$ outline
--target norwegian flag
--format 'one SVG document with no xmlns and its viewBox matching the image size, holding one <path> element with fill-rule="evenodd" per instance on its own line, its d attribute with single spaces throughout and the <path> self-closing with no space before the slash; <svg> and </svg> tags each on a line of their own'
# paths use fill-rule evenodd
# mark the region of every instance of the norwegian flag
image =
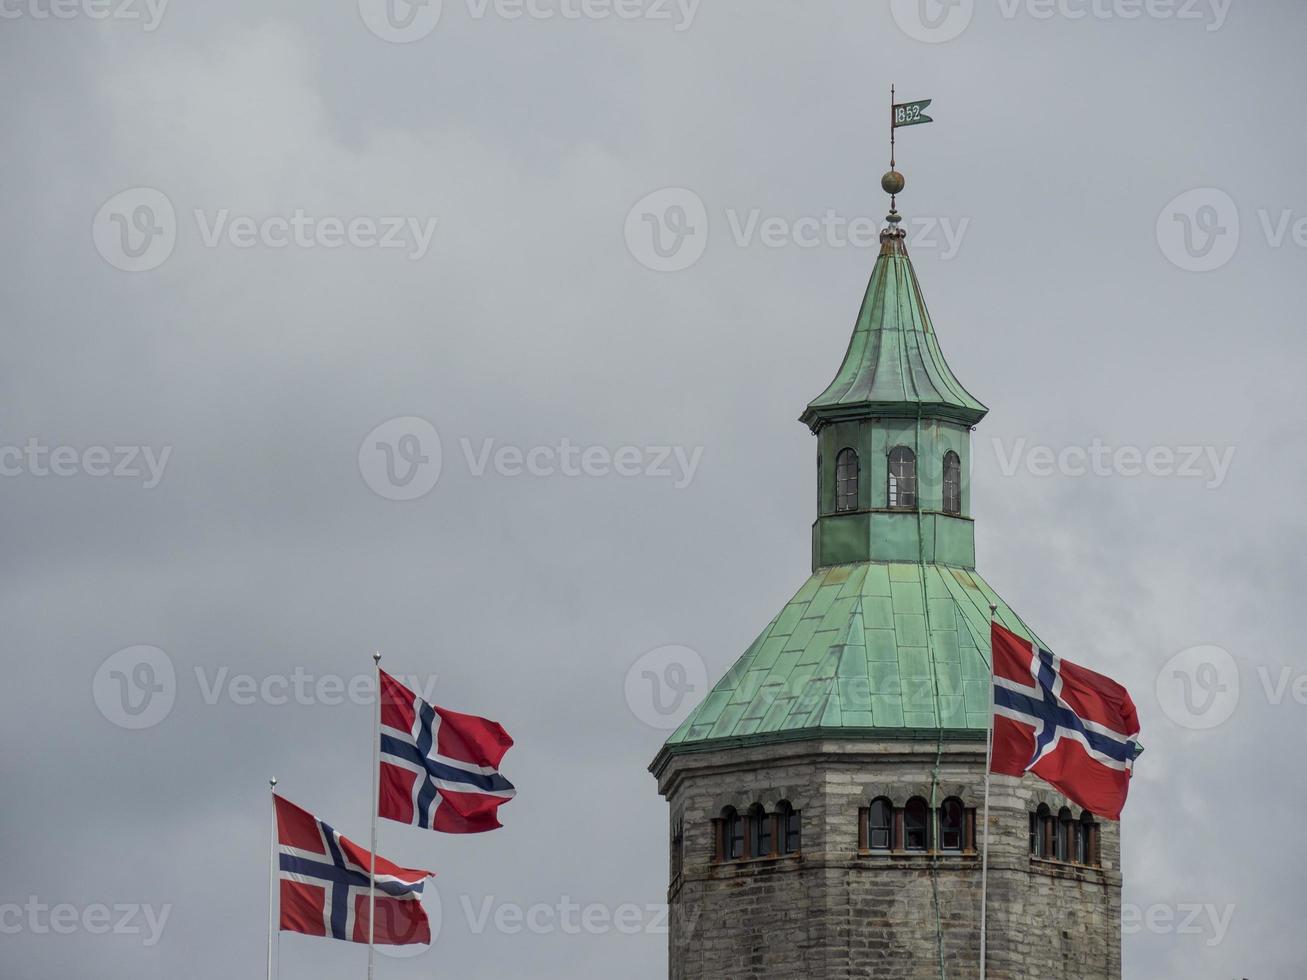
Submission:
<svg viewBox="0 0 1307 980">
<path fill-rule="evenodd" d="M 513 785 L 499 773 L 500 760 L 514 741 L 497 722 L 430 705 L 384 671 L 380 672 L 381 699 L 380 762 L 378 812 L 381 817 L 446 833 L 477 833 L 498 829 L 497 808 L 516 794 Z"/>
<path fill-rule="evenodd" d="M 280 930 L 366 944 L 369 940 L 369 907 L 370 853 L 333 830 L 329 825 L 280 796 L 274 795 L 277 822 L 280 899 Z M 434 875 L 429 871 L 401 868 L 378 856 L 375 871 L 376 893 L 374 943 L 384 945 L 430 944 L 431 938 L 429 923 L 420 899 L 425 880 Z"/>
<path fill-rule="evenodd" d="M 1125 688 L 1109 678 L 1058 657 L 996 623 L 991 624 L 994 683 L 994 709 L 991 772 L 1016 776 L 1032 771 L 1084 809 L 1103 817 L 1118 821 L 1126 799 L 1133 762 L 1142 750 L 1137 740 L 1140 728 L 1134 704 Z"/>
</svg>

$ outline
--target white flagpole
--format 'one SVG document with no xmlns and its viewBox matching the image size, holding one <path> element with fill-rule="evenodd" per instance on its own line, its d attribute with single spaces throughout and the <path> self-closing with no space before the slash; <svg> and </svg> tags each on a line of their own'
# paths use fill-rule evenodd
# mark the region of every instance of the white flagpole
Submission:
<svg viewBox="0 0 1307 980">
<path fill-rule="evenodd" d="M 993 698 L 994 692 L 993 651 L 991 639 L 990 662 L 991 671 L 990 686 L 990 704 L 988 709 L 982 826 L 983 835 L 981 885 L 980 942 L 980 980 L 986 980 L 987 929 L 987 873 L 990 832 L 989 812 L 990 796 L 990 773 L 992 758 L 993 724 L 994 710 Z M 991 615 L 991 634 L 997 606 L 991 603 L 989 607 Z"/>
<path fill-rule="evenodd" d="M 369 878 L 368 974 L 368 980 L 373 980 L 374 972 L 375 908 L 375 877 L 377 842 L 379 747 L 381 704 L 381 690 L 379 664 L 381 657 L 380 652 L 374 652 L 374 689 L 375 705 L 372 729 L 372 787 L 370 803 L 371 839 L 371 848 Z"/>
<path fill-rule="evenodd" d="M 278 858 L 279 854 L 277 818 L 275 800 L 275 788 L 278 782 L 275 777 L 269 780 L 272 809 L 269 886 L 269 923 L 267 965 L 267 980 L 274 980 L 275 968 L 275 944 L 278 931 Z"/>
</svg>

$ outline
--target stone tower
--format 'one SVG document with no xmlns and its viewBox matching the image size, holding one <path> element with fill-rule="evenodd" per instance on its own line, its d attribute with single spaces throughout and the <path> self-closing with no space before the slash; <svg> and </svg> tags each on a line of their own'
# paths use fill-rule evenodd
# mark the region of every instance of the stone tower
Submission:
<svg viewBox="0 0 1307 980">
<path fill-rule="evenodd" d="M 979 977 L 982 809 L 990 687 L 989 617 L 1036 641 L 1030 628 L 977 573 L 970 501 L 970 431 L 988 411 L 955 377 L 945 360 L 905 246 L 899 215 L 892 208 L 847 352 L 832 383 L 808 405 L 801 418 L 817 438 L 817 515 L 812 530 L 812 574 L 660 750 L 651 767 L 670 809 L 670 978 L 972 978 Z M 995 775 L 990 786 L 987 977 L 1092 980 L 1120 977 L 1120 876 L 1118 826 L 1081 811 L 1032 775 L 1020 780 Z M 902 189 L 902 177 L 891 171 L 882 183 L 891 195 Z"/>
</svg>

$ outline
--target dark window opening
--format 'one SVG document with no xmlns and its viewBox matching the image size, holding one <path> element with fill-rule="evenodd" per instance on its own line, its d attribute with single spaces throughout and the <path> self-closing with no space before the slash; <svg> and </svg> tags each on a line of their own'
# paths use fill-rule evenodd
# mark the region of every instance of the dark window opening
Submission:
<svg viewBox="0 0 1307 980">
<path fill-rule="evenodd" d="M 917 505 L 917 482 L 915 453 L 905 446 L 896 446 L 889 452 L 888 492 L 888 504 L 889 508 L 908 509 L 915 509 Z"/>
<path fill-rule="evenodd" d="M 1049 838 L 1050 826 L 1052 822 L 1050 811 L 1046 804 L 1041 804 L 1033 816 L 1032 825 L 1032 855 L 1042 858 L 1049 856 L 1051 849 Z"/>
<path fill-rule="evenodd" d="M 1055 846 L 1055 858 L 1060 861 L 1069 861 L 1071 856 L 1074 830 L 1074 822 L 1070 810 L 1064 807 L 1060 810 L 1057 822 Z"/>
<path fill-rule="evenodd" d="M 951 798 L 944 801 L 939 810 L 939 821 L 940 849 L 944 851 L 962 851 L 964 844 L 964 829 L 965 819 L 964 808 L 961 802 L 955 798 Z"/>
<path fill-rule="evenodd" d="M 756 858 L 772 856 L 772 817 L 760 806 L 755 806 L 751 812 L 751 856 Z"/>
<path fill-rule="evenodd" d="M 799 853 L 801 845 L 800 820 L 800 812 L 794 809 L 788 802 L 782 801 L 778 806 L 777 814 L 781 848 L 779 853 L 788 855 Z"/>
<path fill-rule="evenodd" d="M 929 810 L 925 801 L 917 796 L 909 800 L 904 810 L 904 849 L 908 851 L 926 851 L 930 849 Z"/>
<path fill-rule="evenodd" d="M 722 823 L 724 839 L 723 856 L 725 860 L 738 860 L 744 857 L 744 821 L 740 814 L 733 809 L 728 809 L 723 815 Z"/>
<path fill-rule="evenodd" d="M 1098 827 L 1089 811 L 1083 811 L 1078 825 L 1077 846 L 1077 862 L 1087 866 L 1098 866 L 1100 862 L 1097 851 Z"/>
<path fill-rule="evenodd" d="M 684 834 L 683 821 L 680 817 L 673 822 L 671 846 L 671 867 L 673 880 L 682 874 L 684 857 Z"/>
<path fill-rule="evenodd" d="M 945 453 L 943 461 L 943 492 L 942 509 L 946 514 L 961 515 L 961 491 L 960 458 L 956 452 L 951 450 Z"/>
<path fill-rule="evenodd" d="M 892 846 L 893 808 L 888 800 L 882 798 L 873 801 L 868 813 L 868 848 L 872 850 L 890 850 Z"/>
<path fill-rule="evenodd" d="M 852 448 L 845 448 L 838 453 L 836 464 L 836 512 L 847 512 L 856 510 L 858 506 L 859 486 L 859 461 L 857 453 Z"/>
</svg>

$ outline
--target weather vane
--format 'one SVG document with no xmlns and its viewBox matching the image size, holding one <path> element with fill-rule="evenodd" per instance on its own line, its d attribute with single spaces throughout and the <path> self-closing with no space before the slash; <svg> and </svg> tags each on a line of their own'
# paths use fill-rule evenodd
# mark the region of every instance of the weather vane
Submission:
<svg viewBox="0 0 1307 980">
<path fill-rule="evenodd" d="M 891 85 L 891 150 L 890 171 L 882 177 L 882 189 L 891 196 L 891 208 L 886 220 L 896 228 L 901 219 L 896 210 L 896 195 L 903 190 L 905 183 L 903 176 L 896 169 L 896 161 L 895 157 L 897 129 L 904 126 L 918 125 L 933 122 L 933 118 L 922 111 L 929 106 L 933 100 L 927 99 L 902 103 L 895 103 L 895 87 Z"/>
</svg>

